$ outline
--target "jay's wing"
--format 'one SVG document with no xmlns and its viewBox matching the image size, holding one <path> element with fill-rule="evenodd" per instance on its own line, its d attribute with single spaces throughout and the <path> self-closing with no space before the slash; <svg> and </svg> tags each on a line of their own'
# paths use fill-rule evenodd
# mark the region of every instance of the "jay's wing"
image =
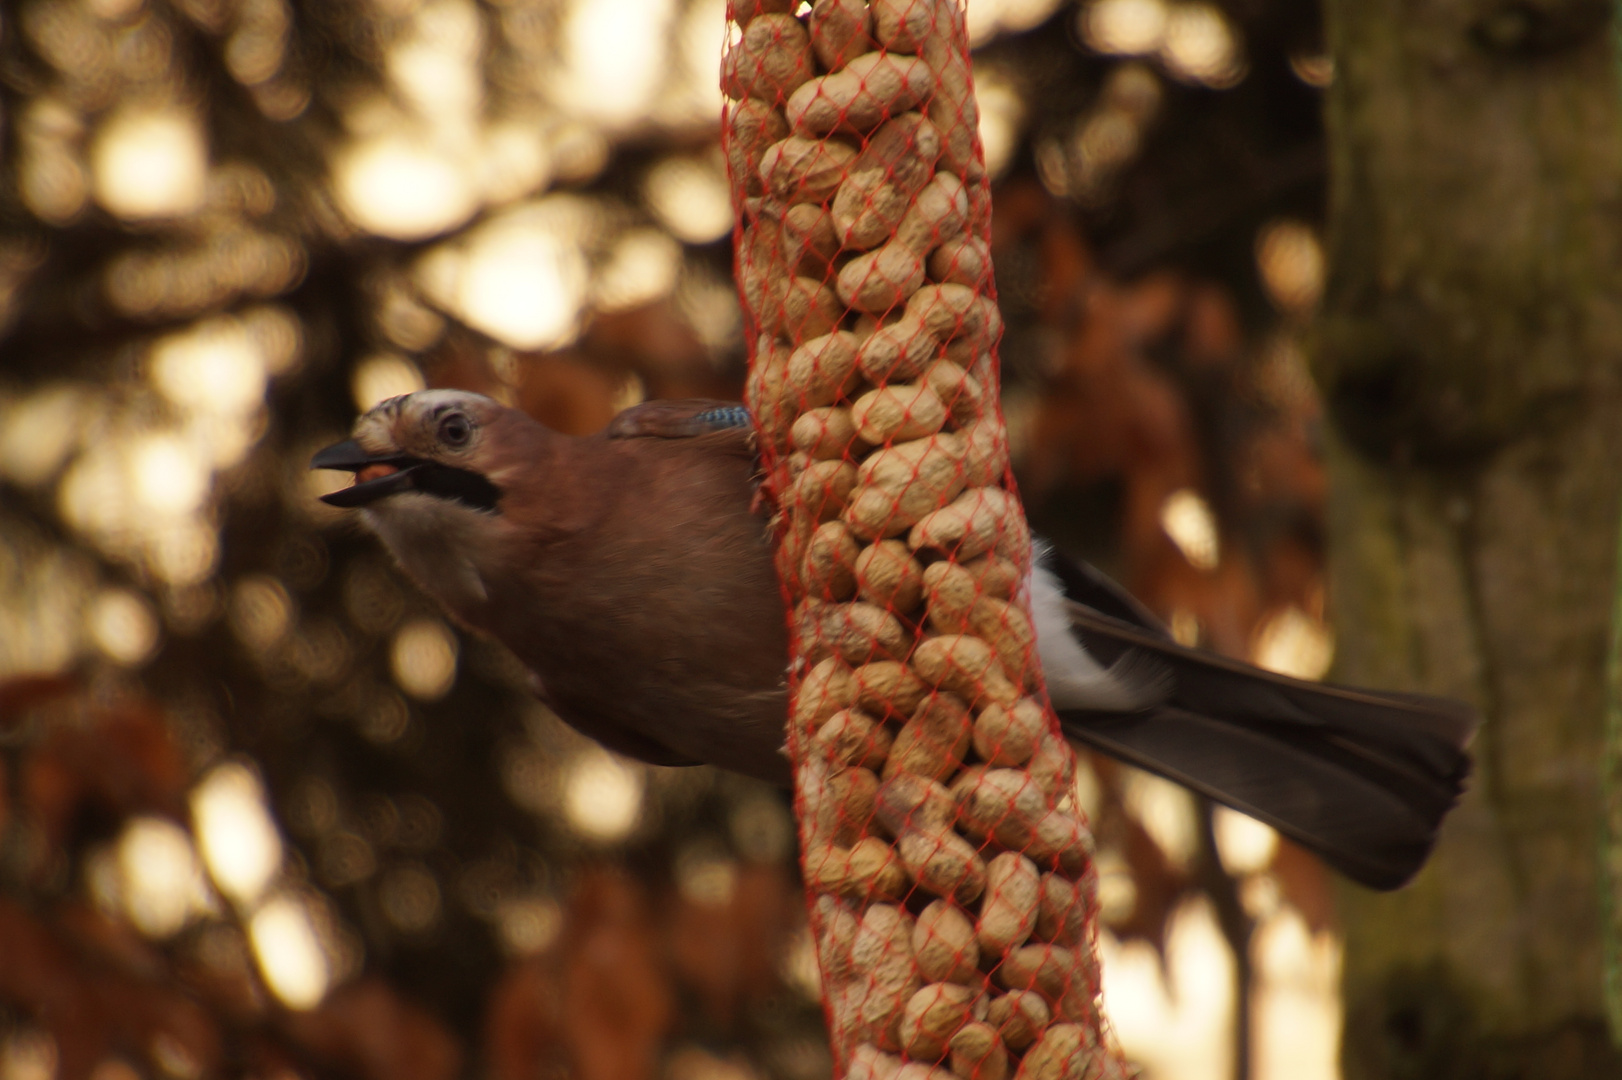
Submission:
<svg viewBox="0 0 1622 1080">
<path fill-rule="evenodd" d="M 742 404 L 705 399 L 674 399 L 650 401 L 622 411 L 610 423 L 603 433 L 610 439 L 651 438 L 670 439 L 702 439 L 711 450 L 754 459 L 755 451 L 753 430 L 747 409 Z"/>
<path fill-rule="evenodd" d="M 1132 617 L 1138 603 L 1092 568 L 1074 568 L 1060 577 L 1073 598 L 1064 602 L 1072 636 L 1095 661 L 1109 669 L 1150 673 L 1140 683 L 1159 686 L 1153 701 L 1136 710 L 1100 709 L 1053 695 L 1063 728 L 1068 737 L 1168 778 L 1267 823 L 1316 852 L 1346 875 L 1373 888 L 1392 889 L 1407 881 L 1428 857 L 1444 815 L 1454 806 L 1471 769 L 1466 747 L 1480 722 L 1475 710 L 1461 702 L 1419 695 L 1365 691 L 1293 679 L 1175 643 L 1152 618 Z"/>
</svg>

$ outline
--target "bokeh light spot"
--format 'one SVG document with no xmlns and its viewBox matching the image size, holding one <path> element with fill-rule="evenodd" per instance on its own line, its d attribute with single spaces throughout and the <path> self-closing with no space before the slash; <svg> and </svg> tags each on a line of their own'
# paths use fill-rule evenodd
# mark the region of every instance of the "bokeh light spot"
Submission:
<svg viewBox="0 0 1622 1080">
<path fill-rule="evenodd" d="M 160 626 L 152 605 L 140 595 L 128 589 L 112 588 L 100 592 L 88 608 L 88 627 L 92 641 L 111 661 L 126 666 L 139 665 L 153 655 L 160 641 Z"/>
<path fill-rule="evenodd" d="M 1325 275 L 1325 258 L 1322 245 L 1312 227 L 1298 221 L 1280 220 L 1271 223 L 1262 230 L 1257 239 L 1256 258 L 1263 282 L 1270 297 L 1281 310 L 1291 313 L 1304 313 L 1314 309 L 1322 295 Z"/>
<path fill-rule="evenodd" d="M 380 353 L 364 358 L 356 367 L 351 378 L 351 393 L 357 408 L 364 413 L 385 400 L 423 390 L 426 384 L 421 372 L 411 360 L 398 354 Z"/>
<path fill-rule="evenodd" d="M 668 30 L 674 14 L 674 0 L 571 0 L 562 30 L 562 64 L 554 71 L 553 95 L 567 111 L 610 127 L 628 125 L 640 120 L 663 80 L 668 59 Z M 636 33 L 627 33 L 627 27 L 637 27 Z"/>
<path fill-rule="evenodd" d="M 518 349 L 556 348 L 571 339 L 577 331 L 588 283 L 586 266 L 571 216 L 580 204 L 559 200 L 517 209 L 482 225 L 468 237 L 452 301 L 457 312 L 471 325 Z"/>
<path fill-rule="evenodd" d="M 644 186 L 644 194 L 651 211 L 670 232 L 683 241 L 693 244 L 708 244 L 730 234 L 735 221 L 726 177 L 720 162 L 712 155 L 676 155 L 664 158 L 649 171 Z"/>
<path fill-rule="evenodd" d="M 201 889 L 200 870 L 188 835 L 184 829 L 168 819 L 155 817 L 136 817 L 126 825 L 117 843 L 120 895 L 130 922 L 144 934 L 158 939 L 171 936 L 185 926 L 197 903 Z"/>
<path fill-rule="evenodd" d="M 83 390 L 68 384 L 48 384 L 26 398 L 9 403 L 0 413 L 0 472 L 25 487 L 43 484 L 60 470 L 80 440 L 83 419 L 90 408 Z"/>
<path fill-rule="evenodd" d="M 431 701 L 441 698 L 450 690 L 456 678 L 458 649 L 456 638 L 444 623 L 436 619 L 418 619 L 404 625 L 395 636 L 391 650 L 391 669 L 398 685 L 408 694 L 420 700 Z"/>
<path fill-rule="evenodd" d="M 1219 856 L 1223 866 L 1229 874 L 1237 876 L 1261 871 L 1270 864 L 1278 845 L 1278 834 L 1273 828 L 1253 818 L 1224 806 L 1213 807 L 1213 832 Z"/>
<path fill-rule="evenodd" d="M 1175 4 L 1169 11 L 1160 52 L 1162 61 L 1171 73 L 1204 85 L 1221 88 L 1234 85 L 1244 76 L 1245 68 L 1236 37 L 1227 19 L 1219 9 L 1207 3 Z"/>
<path fill-rule="evenodd" d="M 1297 607 L 1289 606 L 1268 619 L 1257 635 L 1252 650 L 1253 661 L 1259 666 L 1285 675 L 1308 680 L 1319 680 L 1326 676 L 1334 658 L 1334 638 L 1331 630 L 1322 620 L 1311 617 Z"/>
<path fill-rule="evenodd" d="M 1123 799 L 1132 816 L 1140 822 L 1171 863 L 1178 866 L 1189 866 L 1198 848 L 1198 825 L 1193 796 L 1188 790 L 1162 778 L 1133 769 L 1126 773 Z"/>
<path fill-rule="evenodd" d="M 403 134 L 388 134 L 360 143 L 341 153 L 334 164 L 335 186 L 340 206 L 355 224 L 374 234 L 404 240 L 415 240 L 437 235 L 467 220 L 477 208 L 477 199 L 466 166 L 422 141 Z"/>
<path fill-rule="evenodd" d="M 603 842 L 612 842 L 625 838 L 635 826 L 640 816 L 644 793 L 642 774 L 632 766 L 604 750 L 593 746 L 583 751 L 570 767 L 565 783 L 565 811 L 570 824 L 584 836 Z"/>
<path fill-rule="evenodd" d="M 159 391 L 177 407 L 196 412 L 240 416 L 256 410 L 263 400 L 267 375 L 265 359 L 241 322 L 234 319 L 212 319 L 185 333 L 163 338 L 153 346 L 150 357 L 151 378 Z"/>
<path fill-rule="evenodd" d="M 281 838 L 268 810 L 264 789 L 257 775 L 239 762 L 216 766 L 193 791 L 191 802 L 192 815 L 203 859 L 216 885 L 227 896 L 243 907 L 251 907 L 260 899 L 279 871 L 282 859 Z"/>
<path fill-rule="evenodd" d="M 331 964 L 323 948 L 308 905 L 293 896 L 279 896 L 266 903 L 252 918 L 249 925 L 250 937 L 255 955 L 266 982 L 277 998 L 290 1008 L 304 1010 L 315 1007 L 325 995 L 331 976 Z"/>
<path fill-rule="evenodd" d="M 563 912 L 556 902 L 542 896 L 509 900 L 499 904 L 496 913 L 497 925 L 503 944 L 513 954 L 522 956 L 541 952 L 554 942 L 563 926 Z"/>
<path fill-rule="evenodd" d="M 131 456 L 137 500 L 147 509 L 158 514 L 176 516 L 188 514 L 199 508 L 210 491 L 211 470 L 192 448 L 173 434 L 153 433 L 138 439 Z"/>
<path fill-rule="evenodd" d="M 978 129 L 983 148 L 987 172 L 994 178 L 1001 176 L 1011 163 L 1025 118 L 1025 106 L 1022 98 L 1011 81 L 1000 73 L 994 71 L 976 70 L 975 86 L 980 112 Z"/>
<path fill-rule="evenodd" d="M 1095 0 L 1080 10 L 1078 17 L 1083 38 L 1087 45 L 1100 53 L 1120 55 L 1146 55 L 1159 49 L 1165 36 L 1168 20 L 1167 7 L 1163 0 Z"/>
<path fill-rule="evenodd" d="M 1215 570 L 1220 558 L 1219 535 L 1215 516 L 1204 499 L 1191 489 L 1183 488 L 1176 491 L 1167 497 L 1162 506 L 1160 518 L 1163 529 L 1193 567 L 1205 571 Z"/>
<path fill-rule="evenodd" d="M 597 272 L 592 288 L 592 304 L 598 311 L 616 311 L 640 306 L 668 295 L 675 286 L 681 268 L 682 252 L 680 244 L 665 231 L 655 228 L 629 229 L 616 240 L 603 265 Z"/>
<path fill-rule="evenodd" d="M 116 112 L 104 122 L 96 136 L 91 156 L 94 191 L 97 201 L 115 216 L 129 220 L 179 217 L 200 210 L 206 193 L 207 149 L 199 119 L 192 111 L 175 108 L 130 107 Z"/>
</svg>

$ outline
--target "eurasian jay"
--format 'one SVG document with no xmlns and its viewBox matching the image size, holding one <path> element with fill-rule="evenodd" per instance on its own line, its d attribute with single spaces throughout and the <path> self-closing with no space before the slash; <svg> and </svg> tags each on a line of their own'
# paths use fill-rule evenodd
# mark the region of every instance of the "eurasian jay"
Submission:
<svg viewBox="0 0 1622 1080">
<path fill-rule="evenodd" d="M 504 643 L 534 675 L 536 689 L 565 721 L 614 751 L 657 765 L 709 763 L 778 783 L 789 783 L 786 742 L 788 633 L 766 519 L 756 497 L 759 474 L 748 415 L 740 405 L 703 401 L 656 401 L 622 412 L 603 433 L 582 438 L 564 436 L 486 397 L 462 391 L 430 390 L 386 400 L 358 419 L 352 439 L 318 452 L 310 467 L 352 471 L 355 483 L 322 497 L 331 505 L 357 509 L 410 577 L 460 624 Z M 1349 689 L 1300 681 L 1179 645 L 1144 607 L 1098 572 L 1040 547 L 1028 588 L 1048 690 L 1067 737 L 1164 776 L 1274 826 L 1359 882 L 1378 888 L 1397 888 L 1422 865 L 1469 772 L 1468 743 L 1479 721 L 1469 705 L 1444 699 Z"/>
</svg>

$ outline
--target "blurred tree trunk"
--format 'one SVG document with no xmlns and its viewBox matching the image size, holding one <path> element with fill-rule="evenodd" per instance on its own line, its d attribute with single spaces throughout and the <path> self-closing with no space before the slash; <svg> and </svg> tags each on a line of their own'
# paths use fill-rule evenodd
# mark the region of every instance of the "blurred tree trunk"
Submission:
<svg viewBox="0 0 1622 1080">
<path fill-rule="evenodd" d="M 1336 74 L 1327 98 L 1331 162 L 1330 275 L 1314 356 L 1331 419 L 1331 581 L 1340 641 L 1337 677 L 1352 682 L 1423 690 L 1472 699 L 1486 714 L 1471 791 L 1447 826 L 1436 859 L 1411 887 L 1388 897 L 1346 888 L 1346 1080 L 1470 1078 L 1560 1080 L 1622 1076 L 1603 1023 L 1596 855 L 1603 685 L 1622 475 L 1622 135 L 1606 0 L 1328 0 L 1325 21 Z"/>
</svg>

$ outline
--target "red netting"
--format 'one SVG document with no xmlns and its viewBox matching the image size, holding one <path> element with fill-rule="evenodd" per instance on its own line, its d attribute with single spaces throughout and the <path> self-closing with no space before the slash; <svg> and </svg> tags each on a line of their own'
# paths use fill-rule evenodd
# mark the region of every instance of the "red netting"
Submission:
<svg viewBox="0 0 1622 1080">
<path fill-rule="evenodd" d="M 997 399 L 998 316 L 988 245 L 989 207 L 962 10 L 953 0 L 819 0 L 802 16 L 793 0 L 737 0 L 722 79 L 729 102 L 723 133 L 738 218 L 737 269 L 753 351 L 747 399 L 759 431 L 768 494 L 778 510 L 778 568 L 795 617 L 789 750 L 795 767 L 805 871 L 839 1075 L 875 1080 L 908 1070 L 913 1080 L 944 1066 L 965 1080 L 1088 1080 L 1121 1072 L 1101 1033 L 1091 838 L 1072 793 L 1073 757 L 1047 705 L 1028 605 L 1030 538 L 1008 469 L 1006 432 Z"/>
</svg>

